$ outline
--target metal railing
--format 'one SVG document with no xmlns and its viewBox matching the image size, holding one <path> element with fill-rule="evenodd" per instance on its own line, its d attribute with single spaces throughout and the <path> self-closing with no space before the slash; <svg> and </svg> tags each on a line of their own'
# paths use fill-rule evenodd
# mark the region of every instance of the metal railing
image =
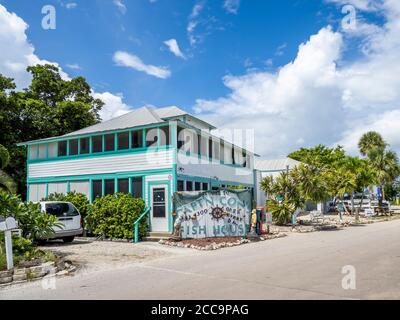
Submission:
<svg viewBox="0 0 400 320">
<path fill-rule="evenodd" d="M 139 218 L 134 222 L 134 243 L 138 243 L 139 241 L 139 224 L 142 219 L 150 212 L 151 208 L 149 207 L 147 208 L 146 208 Z"/>
</svg>

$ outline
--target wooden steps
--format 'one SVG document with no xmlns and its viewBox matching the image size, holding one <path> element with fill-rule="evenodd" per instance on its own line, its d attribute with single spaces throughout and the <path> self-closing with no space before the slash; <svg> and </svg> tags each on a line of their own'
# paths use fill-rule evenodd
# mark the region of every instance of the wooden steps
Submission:
<svg viewBox="0 0 400 320">
<path fill-rule="evenodd" d="M 167 232 L 149 232 L 147 236 L 143 238 L 143 242 L 144 241 L 158 242 L 160 240 L 164 240 L 168 239 L 172 237 L 172 234 Z"/>
</svg>

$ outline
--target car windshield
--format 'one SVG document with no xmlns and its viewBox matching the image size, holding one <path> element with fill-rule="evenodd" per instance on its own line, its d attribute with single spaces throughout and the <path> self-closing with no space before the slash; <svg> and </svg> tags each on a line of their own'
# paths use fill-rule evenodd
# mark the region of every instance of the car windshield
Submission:
<svg viewBox="0 0 400 320">
<path fill-rule="evenodd" d="M 71 204 L 67 203 L 47 203 L 45 209 L 47 213 L 58 217 L 69 216 L 75 216 L 79 215 L 79 213 L 75 207 Z"/>
</svg>

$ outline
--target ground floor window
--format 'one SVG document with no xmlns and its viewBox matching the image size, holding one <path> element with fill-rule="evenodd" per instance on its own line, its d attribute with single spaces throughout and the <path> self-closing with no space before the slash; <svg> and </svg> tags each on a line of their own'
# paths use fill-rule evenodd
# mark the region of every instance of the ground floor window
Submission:
<svg viewBox="0 0 400 320">
<path fill-rule="evenodd" d="M 178 180 L 177 184 L 177 188 L 178 192 L 184 191 L 184 181 L 182 180 Z"/>
<path fill-rule="evenodd" d="M 115 192 L 115 184 L 114 179 L 108 179 L 103 182 L 105 183 L 104 190 L 104 195 L 113 195 Z"/>
<path fill-rule="evenodd" d="M 129 179 L 127 178 L 125 179 L 118 179 L 118 192 L 121 193 L 129 193 Z"/>
<path fill-rule="evenodd" d="M 123 178 L 115 180 L 116 179 L 94 180 L 92 182 L 92 199 L 93 201 L 96 197 L 100 197 L 104 195 L 111 195 L 117 192 L 126 193 L 130 193 L 130 178 Z M 143 177 L 135 177 L 131 179 L 132 189 L 132 193 L 133 197 L 138 198 L 142 198 L 143 196 L 142 185 L 143 187 Z"/>
<path fill-rule="evenodd" d="M 92 198 L 93 200 L 97 198 L 102 196 L 102 180 L 93 180 L 92 183 Z"/>
<path fill-rule="evenodd" d="M 202 190 L 204 191 L 208 191 L 208 183 L 202 183 Z"/>
<path fill-rule="evenodd" d="M 143 177 L 136 177 L 132 178 L 132 193 L 133 197 L 138 198 L 142 198 L 143 196 L 142 185 L 143 187 Z"/>
<path fill-rule="evenodd" d="M 191 181 L 186 181 L 186 191 L 193 191 L 193 182 Z"/>
</svg>

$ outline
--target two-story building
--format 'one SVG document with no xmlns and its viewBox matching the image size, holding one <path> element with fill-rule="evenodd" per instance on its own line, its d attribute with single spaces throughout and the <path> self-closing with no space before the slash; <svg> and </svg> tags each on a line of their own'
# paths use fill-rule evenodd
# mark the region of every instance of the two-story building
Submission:
<svg viewBox="0 0 400 320">
<path fill-rule="evenodd" d="M 142 107 L 122 116 L 61 136 L 20 143 L 27 147 L 27 196 L 29 201 L 39 201 L 53 193 L 79 192 L 85 194 L 91 202 L 97 197 L 118 192 L 132 193 L 136 197 L 141 197 L 151 209 L 150 220 L 152 232 L 172 232 L 173 224 L 171 196 L 177 191 L 198 191 L 237 186 L 254 189 L 254 153 L 214 136 L 211 132 L 216 127 L 176 107 L 158 108 Z"/>
</svg>

